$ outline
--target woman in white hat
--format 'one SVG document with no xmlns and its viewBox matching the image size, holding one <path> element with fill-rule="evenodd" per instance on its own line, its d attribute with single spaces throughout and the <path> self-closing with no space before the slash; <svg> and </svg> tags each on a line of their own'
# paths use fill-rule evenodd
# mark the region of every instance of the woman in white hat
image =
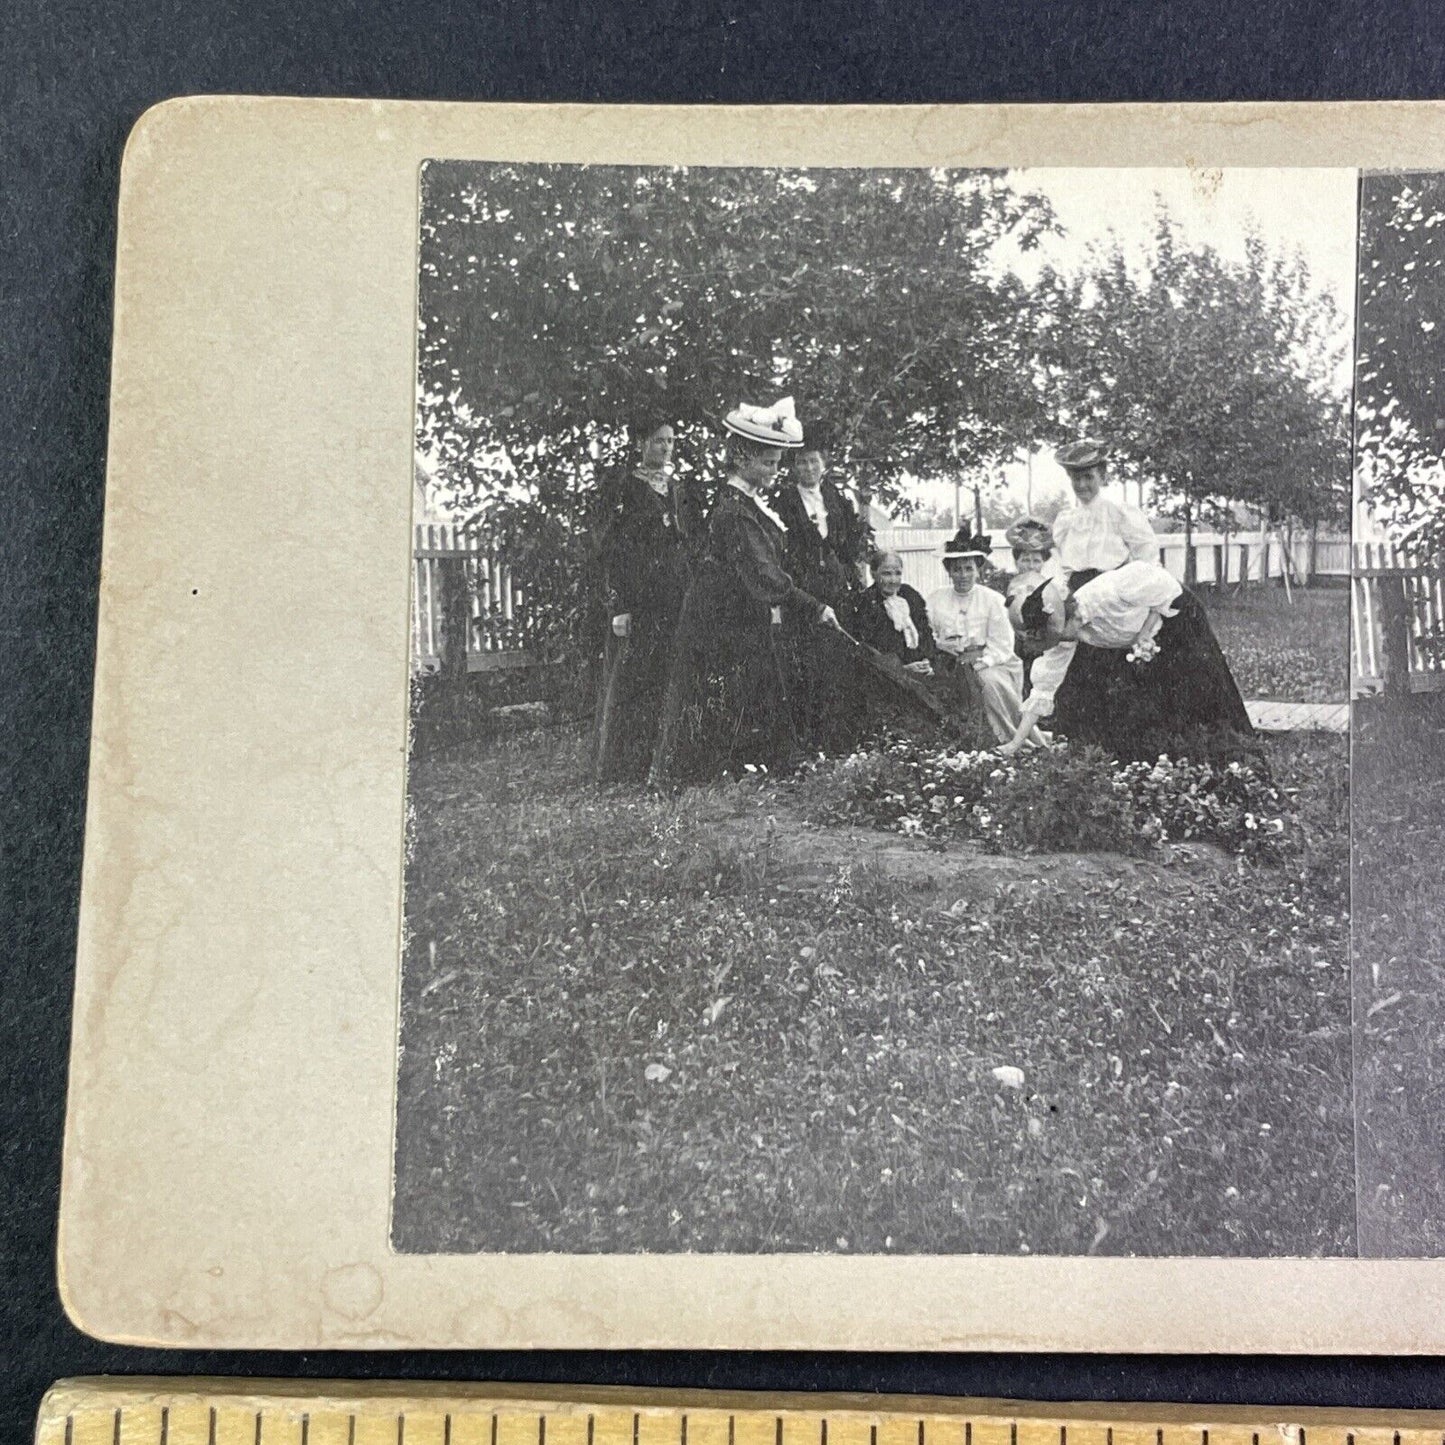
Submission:
<svg viewBox="0 0 1445 1445">
<path fill-rule="evenodd" d="M 785 617 L 810 625 L 839 626 L 833 609 L 796 584 L 784 567 L 786 528 L 769 503 L 783 451 L 801 448 L 804 436 L 790 397 L 767 409 L 743 404 L 725 416 L 727 479 L 711 515 L 703 554 L 689 585 L 677 631 L 659 735 L 649 776 L 654 786 L 668 786 L 675 780 L 681 760 L 684 716 L 707 701 L 710 679 L 722 681 L 727 761 L 745 734 L 755 740 L 761 759 L 770 763 L 784 761 L 798 749 L 776 637 Z M 706 763 L 714 767 L 723 759 L 708 756 Z"/>
<path fill-rule="evenodd" d="M 977 685 L 981 707 L 990 732 L 998 742 L 1010 740 L 1020 718 L 1023 669 L 1014 647 L 1014 636 L 1002 595 L 978 581 L 982 566 L 991 556 L 992 542 L 986 534 L 973 535 L 965 526 L 944 546 L 943 561 L 952 585 L 932 592 L 927 600 L 928 617 L 940 659 L 953 659 L 955 674 Z"/>
</svg>

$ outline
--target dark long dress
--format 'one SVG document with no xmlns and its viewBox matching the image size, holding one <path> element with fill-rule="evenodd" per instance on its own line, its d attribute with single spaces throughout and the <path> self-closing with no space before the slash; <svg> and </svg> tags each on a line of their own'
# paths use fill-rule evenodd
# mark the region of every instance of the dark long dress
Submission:
<svg viewBox="0 0 1445 1445">
<path fill-rule="evenodd" d="M 1081 643 L 1057 692 L 1050 727 L 1076 743 L 1094 744 L 1124 759 L 1151 758 L 1162 753 L 1228 752 L 1248 743 L 1255 735 L 1248 713 L 1201 602 L 1186 588 L 1173 604 L 1175 615 L 1165 618 L 1156 636 L 1158 652 L 1148 663 L 1129 663 L 1126 649 L 1098 648 Z"/>
<path fill-rule="evenodd" d="M 725 485 L 709 521 L 706 546 L 688 587 L 676 635 L 652 771 L 653 780 L 662 784 L 686 775 L 710 773 L 738 763 L 760 761 L 772 766 L 789 761 L 799 747 L 788 695 L 787 668 L 779 636 L 784 618 L 805 624 L 817 623 L 825 605 L 795 582 L 784 567 L 785 533 L 743 490 Z"/>
<path fill-rule="evenodd" d="M 825 478 L 819 486 L 828 522 L 828 535 L 823 537 L 807 510 L 796 484 L 787 484 L 770 504 L 787 528 L 784 566 L 798 584 L 842 615 L 857 589 L 857 565 L 863 559 L 866 547 L 866 529 L 853 505 L 834 483 Z"/>
<path fill-rule="evenodd" d="M 881 652 L 895 656 L 905 664 L 929 660 L 934 657 L 936 650 L 924 598 L 908 584 L 901 585 L 897 594 L 907 602 L 911 619 L 918 634 L 918 647 L 909 648 L 903 634 L 896 628 L 886 612 L 884 595 L 876 582 L 856 596 L 849 617 L 849 629 L 857 639 Z"/>
<path fill-rule="evenodd" d="M 644 479 L 631 475 L 611 479 L 611 502 L 602 546 L 607 614 L 606 651 L 597 723 L 596 770 L 599 781 L 640 780 L 647 772 L 661 717 L 674 637 L 688 582 L 689 569 L 676 483 L 661 497 Z M 630 635 L 618 638 L 611 630 L 610 618 L 623 612 L 631 615 Z"/>
</svg>

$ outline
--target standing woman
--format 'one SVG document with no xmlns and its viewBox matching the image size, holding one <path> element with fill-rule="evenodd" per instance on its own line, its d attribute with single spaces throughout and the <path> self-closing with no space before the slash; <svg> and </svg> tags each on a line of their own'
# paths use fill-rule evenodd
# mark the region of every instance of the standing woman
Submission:
<svg viewBox="0 0 1445 1445">
<path fill-rule="evenodd" d="M 630 426 L 631 436 L 640 443 L 638 461 L 631 470 L 608 479 L 602 542 L 603 580 L 609 622 L 597 724 L 596 773 L 599 782 L 642 780 L 648 769 L 665 691 L 673 639 L 688 581 L 684 506 L 678 483 L 668 475 L 676 435 L 670 420 L 644 415 Z"/>
<path fill-rule="evenodd" d="M 779 638 L 786 617 L 805 625 L 839 626 L 833 609 L 798 585 L 784 566 L 786 528 L 770 502 L 783 450 L 801 447 L 804 435 L 789 397 L 768 409 L 742 404 L 725 416 L 727 478 L 710 517 L 704 551 L 690 581 L 677 630 L 661 723 L 648 781 L 657 787 L 669 786 L 678 777 L 689 724 L 705 740 L 705 766 L 714 771 L 729 759 L 744 730 L 759 736 L 766 760 L 780 761 L 796 750 L 797 740 L 789 708 Z M 717 683 L 722 685 L 722 704 L 717 704 Z"/>
<path fill-rule="evenodd" d="M 807 445 L 800 449 L 791 470 L 792 481 L 778 492 L 775 508 L 787 528 L 786 567 L 799 585 L 841 613 L 856 590 L 866 546 L 865 528 L 855 507 L 834 482 L 826 477 L 827 459 L 821 446 Z"/>
<path fill-rule="evenodd" d="M 1107 480 L 1107 451 L 1103 442 L 1087 439 L 1058 448 L 1056 459 L 1068 475 L 1075 503 L 1058 514 L 1053 524 L 1053 547 L 1062 572 L 1070 576 L 1083 572 L 1091 575 L 1114 569 L 1130 561 L 1159 562 L 1159 543 L 1150 523 L 1139 508 L 1104 496 L 1102 489 Z"/>
</svg>

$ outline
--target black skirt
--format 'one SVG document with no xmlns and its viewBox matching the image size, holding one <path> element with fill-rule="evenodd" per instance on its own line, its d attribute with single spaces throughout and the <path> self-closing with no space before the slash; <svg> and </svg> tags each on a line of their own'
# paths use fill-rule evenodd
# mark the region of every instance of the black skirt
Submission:
<svg viewBox="0 0 1445 1445">
<path fill-rule="evenodd" d="M 1096 745 L 1124 758 L 1149 758 L 1166 751 L 1177 755 L 1228 750 L 1255 736 L 1247 711 L 1201 602 L 1186 589 L 1175 603 L 1175 616 L 1165 618 L 1156 637 L 1158 651 L 1148 663 L 1128 662 L 1126 649 L 1109 649 L 1080 644 L 1058 693 L 1050 726 L 1073 742 Z"/>
</svg>

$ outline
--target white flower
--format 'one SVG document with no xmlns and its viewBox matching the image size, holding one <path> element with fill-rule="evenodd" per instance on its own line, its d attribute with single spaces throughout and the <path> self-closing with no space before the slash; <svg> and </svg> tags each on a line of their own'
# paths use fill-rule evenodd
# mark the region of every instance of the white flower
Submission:
<svg viewBox="0 0 1445 1445">
<path fill-rule="evenodd" d="M 1014 1066 L 1004 1065 L 995 1067 L 991 1071 L 991 1076 L 1001 1085 L 1006 1088 L 1017 1089 L 1023 1089 L 1025 1081 L 1024 1071 Z"/>
</svg>

